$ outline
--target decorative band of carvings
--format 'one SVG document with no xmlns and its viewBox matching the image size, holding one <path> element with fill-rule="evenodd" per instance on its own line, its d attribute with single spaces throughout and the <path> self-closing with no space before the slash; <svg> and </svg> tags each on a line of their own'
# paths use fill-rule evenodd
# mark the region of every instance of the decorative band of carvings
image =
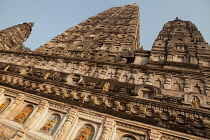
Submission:
<svg viewBox="0 0 210 140">
<path fill-rule="evenodd" d="M 98 91 L 87 91 L 84 89 L 79 88 L 75 86 L 71 86 L 61 85 L 54 83 L 47 82 L 42 80 L 33 79 L 26 76 L 18 76 L 14 74 L 4 72 L 0 76 L 0 84 L 6 86 L 44 97 L 70 104 L 80 106 L 104 113 L 110 114 L 119 117 L 132 120 L 139 121 L 145 123 L 178 131 L 194 135 L 203 137 L 210 138 L 210 113 L 205 111 L 181 106 L 169 103 L 167 104 L 155 101 L 141 99 L 137 99 L 129 96 L 114 94 L 112 92 Z"/>
<path fill-rule="evenodd" d="M 151 65 L 153 64 L 160 63 L 156 61 L 152 63 L 152 64 L 148 63 L 150 65 L 145 65 L 127 64 L 123 64 L 107 62 L 103 62 L 94 60 L 80 59 L 73 57 L 67 57 L 48 55 L 32 53 L 16 52 L 10 51 L 0 50 L 1 54 L 4 55 L 12 56 L 14 57 L 13 60 L 15 60 L 15 57 L 21 56 L 25 58 L 25 59 L 29 59 L 27 62 L 30 62 L 30 59 L 34 58 L 35 59 L 37 59 L 37 62 L 31 62 L 34 66 L 36 63 L 40 63 L 41 61 L 48 60 L 55 61 L 60 60 L 64 62 L 64 63 L 75 62 L 77 63 L 84 62 L 85 64 L 88 63 L 92 65 L 99 65 L 103 66 L 104 65 L 108 65 L 112 67 L 125 68 L 126 66 L 126 69 L 138 69 L 145 72 L 152 71 L 162 74 L 167 73 L 165 72 L 170 73 L 177 74 L 183 76 L 184 76 L 188 75 L 197 78 L 195 79 L 200 79 L 204 78 L 209 77 L 208 73 L 207 75 L 205 70 L 210 68 L 208 67 L 205 68 L 207 69 L 202 69 L 201 68 L 199 72 L 191 71 L 190 72 L 181 70 L 171 69 L 164 68 L 161 66 L 166 64 L 166 63 L 166 62 L 163 63 L 158 67 L 154 65 L 155 66 Z M 173 63 L 173 65 L 175 64 L 178 66 L 185 67 L 187 66 L 182 64 L 174 62 L 168 62 L 167 64 Z M 195 68 L 195 65 L 192 65 L 188 64 L 189 67 L 191 67 Z M 8 61 L 11 63 L 9 64 L 17 64 L 14 62 Z M 25 66 L 28 64 L 22 64 Z M 197 69 L 198 69 L 197 65 L 196 68 Z M 205 72 L 202 74 L 200 73 Z"/>
<path fill-rule="evenodd" d="M 110 87 L 109 91 L 116 92 L 113 94 L 117 93 L 126 94 L 131 96 L 135 96 L 139 95 L 137 93 L 139 90 L 140 85 L 137 85 L 133 83 L 128 83 L 120 82 L 115 79 L 109 79 L 109 80 L 84 76 L 83 76 L 79 74 L 72 74 L 61 72 L 50 70 L 35 68 L 36 67 L 21 66 L 13 64 L 9 64 L 0 62 L 0 69 L 1 73 L 10 73 L 25 77 L 34 80 L 34 79 L 44 81 L 44 79 L 46 83 L 50 82 L 51 83 L 56 81 L 57 84 L 60 83 L 63 85 L 70 86 L 71 84 L 70 82 L 76 81 L 74 82 L 78 83 L 77 87 L 85 89 L 89 87 L 90 88 L 92 88 L 88 90 L 101 89 L 103 89 L 103 85 L 107 82 L 109 82 L 111 86 Z M 175 103 L 177 104 L 181 104 L 181 97 L 176 97 L 168 95 L 159 94 L 154 97 L 154 99 L 162 101 L 163 100 L 167 102 Z M 18 78 L 13 78 L 13 82 L 20 82 Z M 74 88 L 74 86 L 71 87 Z"/>
</svg>

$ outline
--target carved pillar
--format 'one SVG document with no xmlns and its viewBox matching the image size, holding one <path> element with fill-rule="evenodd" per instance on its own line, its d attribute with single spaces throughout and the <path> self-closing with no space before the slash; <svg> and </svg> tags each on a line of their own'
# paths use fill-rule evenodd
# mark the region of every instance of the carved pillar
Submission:
<svg viewBox="0 0 210 140">
<path fill-rule="evenodd" d="M 149 140 L 161 140 L 161 138 L 162 134 L 157 130 L 153 129 L 150 131 L 150 136 Z"/>
<path fill-rule="evenodd" d="M 71 109 L 68 114 L 68 117 L 65 123 L 58 134 L 55 139 L 58 140 L 63 140 L 66 136 L 68 133 L 68 131 L 72 125 L 72 123 L 75 119 L 78 113 L 79 112 L 75 109 Z"/>
<path fill-rule="evenodd" d="M 90 69 L 88 71 L 88 76 L 92 76 L 92 75 L 96 69 L 96 65 L 94 65 L 90 66 Z"/>
<path fill-rule="evenodd" d="M 172 77 L 170 75 L 166 75 L 165 78 L 164 89 L 171 89 L 171 81 Z"/>
<path fill-rule="evenodd" d="M 205 92 L 207 93 L 204 93 L 208 96 L 210 96 L 210 81 L 208 79 L 204 79 L 205 87 L 204 85 L 205 88 Z"/>
<path fill-rule="evenodd" d="M 190 86 L 190 77 L 184 77 L 184 85 L 183 86 L 184 92 L 190 92 L 191 91 Z"/>
<path fill-rule="evenodd" d="M 99 78 L 106 79 L 106 75 L 107 77 L 109 67 L 107 66 L 103 66 L 103 69 L 99 77 Z"/>
<path fill-rule="evenodd" d="M 101 140 L 109 140 L 115 124 L 115 121 L 112 119 L 108 118 L 107 117 L 104 125 L 104 129 L 102 135 Z"/>
<path fill-rule="evenodd" d="M 133 70 L 131 76 L 129 80 L 129 83 L 134 83 L 135 84 L 136 83 L 138 71 L 137 70 Z"/>
<path fill-rule="evenodd" d="M 0 118 L 6 118 L 8 115 L 9 117 L 9 115 L 11 112 L 12 111 L 15 109 L 21 108 L 19 107 L 23 104 L 25 97 L 25 95 L 23 94 L 18 94 L 18 96 L 16 98 L 15 102 L 11 105 L 9 107 L 4 113 L 4 114 L 1 115 Z"/>
<path fill-rule="evenodd" d="M 147 82 L 146 80 L 146 84 L 150 85 L 154 85 L 153 84 L 154 75 L 153 74 L 149 74 L 148 77 Z"/>
<path fill-rule="evenodd" d="M 6 89 L 0 88 L 0 99 L 3 98 L 5 90 Z"/>
<path fill-rule="evenodd" d="M 49 105 L 47 101 L 43 100 L 40 102 L 39 108 L 35 114 L 29 118 L 27 122 L 24 126 L 24 129 L 28 128 L 27 129 L 27 130 L 31 128 L 37 120 L 38 118 L 41 114 L 48 106 Z"/>
<path fill-rule="evenodd" d="M 14 140 L 24 140 L 25 138 L 25 134 L 34 124 L 37 120 L 38 118 L 44 110 L 47 106 L 48 108 L 48 102 L 43 100 L 42 102 L 41 100 L 40 106 L 36 113 L 28 119 L 26 124 L 19 130 L 13 139 Z"/>
</svg>

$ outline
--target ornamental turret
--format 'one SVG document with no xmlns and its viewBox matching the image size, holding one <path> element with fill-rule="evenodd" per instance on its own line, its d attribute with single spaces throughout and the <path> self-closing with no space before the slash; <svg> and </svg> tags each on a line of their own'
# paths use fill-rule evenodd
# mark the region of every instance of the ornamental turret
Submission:
<svg viewBox="0 0 210 140">
<path fill-rule="evenodd" d="M 33 22 L 29 23 L 24 22 L 23 24 L 16 25 L 0 31 L 0 50 L 6 50 L 19 51 L 21 46 L 26 40 L 29 36 L 31 34 L 32 28 L 34 24 Z"/>
<path fill-rule="evenodd" d="M 184 21 L 178 18 L 175 19 L 175 20 L 167 22 L 163 27 L 158 36 L 154 42 L 151 53 L 151 60 L 156 61 L 166 61 L 181 62 L 186 63 L 199 64 L 205 66 L 209 66 L 210 52 L 210 48 L 208 44 L 204 39 L 202 35 L 195 25 L 192 22 L 188 21 Z"/>
</svg>

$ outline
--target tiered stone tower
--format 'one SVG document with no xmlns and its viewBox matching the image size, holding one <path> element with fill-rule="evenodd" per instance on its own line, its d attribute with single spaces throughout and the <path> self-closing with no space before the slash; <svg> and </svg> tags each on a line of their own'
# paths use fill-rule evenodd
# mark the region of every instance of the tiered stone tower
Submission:
<svg viewBox="0 0 210 140">
<path fill-rule="evenodd" d="M 208 44 L 204 39 L 203 37 L 194 24 L 193 24 L 189 21 L 184 21 L 177 18 L 173 21 L 170 21 L 165 24 L 163 28 L 160 32 L 153 45 L 151 53 L 151 59 L 154 61 L 163 61 L 182 62 L 194 64 L 199 64 L 205 66 L 209 66 L 210 53 L 210 49 Z"/>
<path fill-rule="evenodd" d="M 177 18 L 173 21 L 166 23 L 154 43 L 152 51 L 145 51 L 139 47 L 139 7 L 134 4 L 121 7 L 115 7 L 94 16 L 76 26 L 69 29 L 49 42 L 34 51 L 29 53 L 18 51 L 10 51 L 3 47 L 0 51 L 0 139 L 26 140 L 205 140 L 210 139 L 210 69 L 209 46 L 204 40 L 201 34 L 191 22 L 187 21 L 183 21 Z M 2 46 L 8 46 L 6 42 L 2 42 Z M 16 48 L 15 44 L 9 48 Z M 17 40 L 17 37 L 10 40 Z"/>
<path fill-rule="evenodd" d="M 123 7 L 117 7 L 111 8 L 103 12 L 102 12 L 95 16 L 93 16 L 77 25 L 77 26 L 71 28 L 59 35 L 54 38 L 49 42 L 34 51 L 37 53 L 40 53 L 57 55 L 61 56 L 74 57 L 95 60 L 100 61 L 104 61 L 122 63 L 126 63 L 127 59 L 134 56 L 133 53 L 135 50 L 139 49 L 139 6 L 128 5 Z"/>
<path fill-rule="evenodd" d="M 34 24 L 34 23 L 30 22 L 32 23 L 25 23 L 13 26 L 1 31 L 0 32 L 0 50 L 12 50 L 16 51 L 21 49 L 20 48 L 23 42 L 27 41 L 26 40 L 29 36 L 31 34 L 32 28 Z"/>
</svg>

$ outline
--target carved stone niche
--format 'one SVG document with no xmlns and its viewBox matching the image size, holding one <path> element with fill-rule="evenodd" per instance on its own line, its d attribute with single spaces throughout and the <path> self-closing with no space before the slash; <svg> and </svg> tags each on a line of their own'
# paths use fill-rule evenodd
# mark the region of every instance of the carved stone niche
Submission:
<svg viewBox="0 0 210 140">
<path fill-rule="evenodd" d="M 141 98 L 154 99 L 156 97 L 157 97 L 158 94 L 162 94 L 161 93 L 160 89 L 159 89 L 156 87 L 149 85 L 141 85 L 142 87 L 140 89 L 141 93 L 140 91 L 139 97 Z"/>
<path fill-rule="evenodd" d="M 67 139 L 74 138 L 72 139 L 90 140 L 96 139 L 100 134 L 98 133 L 101 126 L 101 124 L 97 122 L 92 118 L 91 117 L 93 116 L 87 116 L 87 119 L 85 115 L 85 119 L 81 118 L 80 118 L 74 123 L 76 123 L 76 127 L 75 124 L 71 129 L 67 137 Z"/>
<path fill-rule="evenodd" d="M 132 127 L 130 129 L 129 125 L 127 129 L 126 127 L 124 131 L 124 128 L 117 128 L 115 136 L 115 139 L 113 140 L 145 140 L 146 137 L 145 134 L 144 130 L 142 130 L 138 129 L 141 131 L 137 131 L 141 133 L 140 134 L 135 132 L 133 132 Z M 129 129 L 131 130 L 128 130 Z"/>
<path fill-rule="evenodd" d="M 206 99 L 207 99 L 206 97 L 208 96 L 199 94 L 197 93 L 192 92 L 184 94 L 184 101 L 181 103 L 186 104 L 191 105 L 191 106 L 196 108 L 205 107 L 210 108 L 210 105 L 208 105 Z"/>
<path fill-rule="evenodd" d="M 52 136 L 54 136 L 56 132 L 57 132 L 60 127 L 60 125 L 64 117 L 64 114 L 61 113 L 53 110 L 49 109 L 46 113 L 41 115 L 40 118 L 36 124 L 34 125 L 34 129 L 38 130 L 39 132 L 40 133 Z"/>
</svg>

